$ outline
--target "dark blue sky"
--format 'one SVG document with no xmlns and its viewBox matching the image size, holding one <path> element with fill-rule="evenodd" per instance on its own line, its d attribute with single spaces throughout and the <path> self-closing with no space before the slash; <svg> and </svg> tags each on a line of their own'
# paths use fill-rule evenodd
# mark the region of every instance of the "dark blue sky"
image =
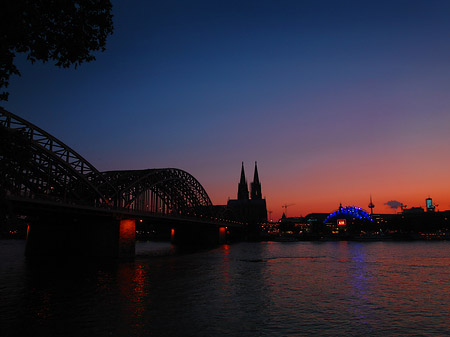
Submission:
<svg viewBox="0 0 450 337">
<path fill-rule="evenodd" d="M 371 192 L 379 205 L 392 198 L 413 205 L 432 194 L 450 208 L 450 199 L 445 196 L 450 187 L 447 171 L 450 160 L 443 158 L 450 150 L 450 1 L 113 1 L 115 32 L 108 40 L 105 52 L 98 54 L 95 62 L 84 64 L 77 70 L 56 68 L 50 64 L 28 65 L 22 56 L 17 58 L 22 77 L 14 77 L 9 88 L 11 94 L 5 108 L 33 122 L 72 147 L 101 170 L 177 167 L 192 173 L 205 187 L 215 203 L 225 203 L 228 197 L 235 198 L 241 161 L 245 161 L 249 181 L 255 159 L 259 163 L 263 192 L 275 214 L 282 212 L 281 203 L 295 203 L 292 214 L 326 210 L 340 202 L 363 205 Z M 417 182 L 413 191 L 409 189 L 411 180 Z M 426 174 L 434 177 L 424 184 Z"/>
</svg>

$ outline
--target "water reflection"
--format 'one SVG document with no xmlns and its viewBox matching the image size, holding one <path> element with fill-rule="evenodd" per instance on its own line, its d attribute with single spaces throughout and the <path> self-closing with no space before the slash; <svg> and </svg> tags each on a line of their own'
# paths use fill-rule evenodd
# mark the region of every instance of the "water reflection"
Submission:
<svg viewBox="0 0 450 337">
<path fill-rule="evenodd" d="M 122 298 L 119 302 L 123 304 L 118 308 L 121 312 L 121 319 L 125 320 L 129 329 L 129 336 L 138 336 L 143 334 L 142 330 L 144 326 L 143 318 L 148 306 L 152 304 L 147 295 L 150 291 L 149 276 L 148 271 L 144 265 L 133 262 L 125 264 L 123 263 L 119 265 L 118 274 L 118 280 L 120 291 Z"/>
<path fill-rule="evenodd" d="M 366 325 L 370 325 L 369 322 L 373 320 L 372 317 L 375 309 L 369 299 L 372 293 L 371 287 L 376 285 L 372 285 L 372 276 L 368 266 L 370 262 L 367 256 L 366 245 L 356 243 L 352 243 L 349 247 L 349 253 L 351 256 L 351 269 L 349 270 L 350 274 L 350 281 L 352 293 L 349 297 L 351 298 L 350 306 L 348 309 L 354 317 L 360 319 L 362 324 Z M 366 327 L 367 331 L 372 331 L 371 327 Z"/>
<path fill-rule="evenodd" d="M 228 244 L 224 244 L 219 248 L 221 251 L 223 255 L 223 263 L 220 264 L 221 268 L 220 273 L 223 277 L 222 285 L 221 288 L 228 297 L 232 296 L 230 292 L 231 291 L 230 276 L 231 271 L 230 270 L 230 247 Z"/>
<path fill-rule="evenodd" d="M 10 243 L 0 247 L 0 254 L 4 259 L 0 267 L 0 323 L 2 336 L 161 336 L 350 335 L 448 335 L 450 331 L 450 255 L 450 242 L 428 244 L 424 243 L 346 243 L 334 242 L 320 243 L 298 242 L 294 243 L 246 243 L 220 247 L 214 250 L 156 257 L 148 254 L 139 255 L 134 261 L 76 261 L 64 259 L 26 261 L 21 250 L 17 255 Z"/>
</svg>

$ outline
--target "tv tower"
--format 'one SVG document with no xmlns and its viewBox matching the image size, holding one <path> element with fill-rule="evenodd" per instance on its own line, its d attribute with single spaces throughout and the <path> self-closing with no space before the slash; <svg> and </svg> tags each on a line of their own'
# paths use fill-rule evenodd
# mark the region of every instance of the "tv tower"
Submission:
<svg viewBox="0 0 450 337">
<path fill-rule="evenodd" d="M 375 206 L 372 201 L 372 198 L 370 194 L 370 202 L 368 206 L 369 207 L 371 211 L 371 215 L 373 215 L 373 209 Z"/>
</svg>

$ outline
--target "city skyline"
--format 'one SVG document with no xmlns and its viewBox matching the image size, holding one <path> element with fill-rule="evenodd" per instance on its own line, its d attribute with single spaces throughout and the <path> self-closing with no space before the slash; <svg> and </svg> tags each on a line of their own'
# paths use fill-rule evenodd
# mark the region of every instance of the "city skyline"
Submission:
<svg viewBox="0 0 450 337">
<path fill-rule="evenodd" d="M 395 212 L 384 203 L 395 200 L 409 206 L 425 206 L 425 199 L 430 196 L 442 211 L 450 208 L 450 180 L 448 176 L 450 141 L 449 132 L 450 46 L 448 42 L 450 4 L 439 1 L 377 1 L 369 2 L 345 1 L 228 2 L 214 5 L 206 1 L 137 2 L 114 1 L 113 6 L 115 30 L 106 45 L 106 51 L 97 55 L 97 60 L 74 69 L 59 69 L 49 64 L 28 64 L 21 55 L 17 62 L 23 77 L 11 77 L 9 101 L 1 104 L 8 110 L 26 119 L 52 134 L 74 149 L 100 170 L 134 169 L 174 167 L 188 171 L 204 186 L 214 204 L 225 204 L 236 197 L 242 160 L 249 179 L 253 163 L 257 160 L 263 195 L 275 220 L 282 215 L 284 204 L 290 204 L 287 216 L 299 216 L 314 212 L 331 212 L 341 204 L 368 208 L 370 194 L 375 205 L 374 213 Z"/>
</svg>

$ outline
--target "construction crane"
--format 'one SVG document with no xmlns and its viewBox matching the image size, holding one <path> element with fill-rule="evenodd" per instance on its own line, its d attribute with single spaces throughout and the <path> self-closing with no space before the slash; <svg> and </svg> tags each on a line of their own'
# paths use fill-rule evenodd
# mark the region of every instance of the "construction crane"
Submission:
<svg viewBox="0 0 450 337">
<path fill-rule="evenodd" d="M 294 204 L 285 204 L 281 206 L 283 207 L 282 208 L 286 209 L 285 210 L 284 215 L 285 213 L 286 218 L 287 216 L 287 208 L 293 205 L 296 205 Z"/>
</svg>

